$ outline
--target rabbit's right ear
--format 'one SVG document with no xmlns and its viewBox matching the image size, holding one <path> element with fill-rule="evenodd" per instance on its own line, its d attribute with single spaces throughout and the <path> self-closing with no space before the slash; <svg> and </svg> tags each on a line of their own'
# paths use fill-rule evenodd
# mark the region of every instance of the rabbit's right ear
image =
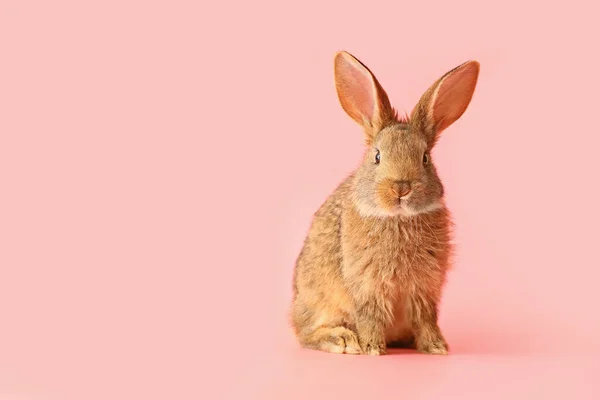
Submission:
<svg viewBox="0 0 600 400">
<path fill-rule="evenodd" d="M 466 110 L 472 98 L 478 79 L 480 64 L 476 61 L 469 61 L 458 66 L 441 77 L 424 93 L 411 115 L 411 122 L 426 135 L 430 146 L 434 145 L 443 130 L 460 118 Z"/>
<path fill-rule="evenodd" d="M 350 117 L 364 128 L 367 144 L 371 143 L 375 135 L 386 126 L 396 121 L 396 113 L 391 106 L 387 95 L 375 77 L 367 67 L 349 53 L 343 51 L 336 54 L 334 65 L 336 90 L 341 106 Z"/>
</svg>

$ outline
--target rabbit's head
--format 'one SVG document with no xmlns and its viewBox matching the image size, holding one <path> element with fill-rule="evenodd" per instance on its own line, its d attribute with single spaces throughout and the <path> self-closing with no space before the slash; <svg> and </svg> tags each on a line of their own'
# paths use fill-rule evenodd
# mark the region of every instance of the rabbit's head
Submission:
<svg viewBox="0 0 600 400">
<path fill-rule="evenodd" d="M 400 118 L 392 107 L 387 95 L 375 77 L 367 67 L 347 52 L 339 52 L 335 58 L 335 83 L 340 103 L 348 115 L 363 127 L 367 148 L 362 164 L 356 171 L 352 195 L 354 203 L 361 215 L 382 217 L 395 216 L 410 216 L 442 208 L 443 187 L 431 158 L 431 151 L 442 131 L 456 121 L 463 114 L 471 100 L 477 81 L 480 63 L 473 61 L 467 62 L 446 73 L 425 92 L 409 117 Z"/>
</svg>

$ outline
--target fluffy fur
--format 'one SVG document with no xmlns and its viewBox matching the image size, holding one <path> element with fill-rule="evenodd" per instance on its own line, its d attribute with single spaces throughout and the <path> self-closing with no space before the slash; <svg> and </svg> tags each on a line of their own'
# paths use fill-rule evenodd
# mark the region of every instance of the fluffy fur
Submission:
<svg viewBox="0 0 600 400">
<path fill-rule="evenodd" d="M 451 257 L 451 218 L 443 200 L 443 186 L 436 172 L 430 153 L 441 132 L 463 114 L 471 100 L 479 74 L 479 63 L 472 61 L 461 65 L 442 76 L 424 94 L 409 118 L 400 118 L 391 106 L 387 95 L 375 77 L 367 67 L 347 52 L 339 52 L 335 58 L 336 88 L 341 105 L 348 115 L 363 127 L 367 148 L 361 165 L 337 188 L 316 213 L 295 267 L 291 316 L 296 336 L 303 347 L 336 353 L 381 355 L 385 353 L 388 346 L 412 347 L 427 354 L 447 354 L 448 346 L 438 326 L 438 307 Z"/>
</svg>

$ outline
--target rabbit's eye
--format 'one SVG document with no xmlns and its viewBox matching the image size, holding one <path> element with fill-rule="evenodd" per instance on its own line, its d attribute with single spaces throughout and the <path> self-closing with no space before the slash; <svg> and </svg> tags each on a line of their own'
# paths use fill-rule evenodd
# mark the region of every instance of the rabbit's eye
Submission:
<svg viewBox="0 0 600 400">
<path fill-rule="evenodd" d="M 429 157 L 427 153 L 425 153 L 423 157 L 423 164 L 426 165 L 429 163 Z"/>
<path fill-rule="evenodd" d="M 376 152 L 375 159 L 375 163 L 378 164 L 380 163 L 381 155 L 380 156 L 380 152 L 378 149 Z"/>
</svg>

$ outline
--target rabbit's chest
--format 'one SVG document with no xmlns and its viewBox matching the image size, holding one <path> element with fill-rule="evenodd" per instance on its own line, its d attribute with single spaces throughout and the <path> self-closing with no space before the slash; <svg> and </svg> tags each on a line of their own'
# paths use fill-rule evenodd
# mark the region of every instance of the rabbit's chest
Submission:
<svg viewBox="0 0 600 400">
<path fill-rule="evenodd" d="M 370 270 L 376 275 L 386 279 L 405 281 L 425 273 L 430 269 L 436 269 L 438 262 L 437 256 L 443 248 L 442 244 L 431 231 L 427 231 L 425 226 L 415 221 L 411 223 L 387 227 L 383 229 L 368 231 L 360 246 L 352 246 L 351 256 L 357 267 L 365 271 Z"/>
<path fill-rule="evenodd" d="M 343 262 L 343 273 L 351 281 L 358 282 L 369 291 L 397 297 L 400 291 L 406 293 L 415 288 L 427 285 L 429 280 L 440 281 L 445 273 L 449 252 L 449 232 L 447 219 L 435 214 L 422 214 L 410 219 L 368 220 L 357 218 L 348 218 L 342 226 L 341 239 Z"/>
</svg>

